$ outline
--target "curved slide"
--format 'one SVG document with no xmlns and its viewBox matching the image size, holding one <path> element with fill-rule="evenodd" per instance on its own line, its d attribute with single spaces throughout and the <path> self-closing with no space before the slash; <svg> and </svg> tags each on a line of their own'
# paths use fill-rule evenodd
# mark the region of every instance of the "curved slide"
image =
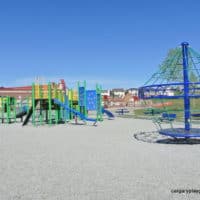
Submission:
<svg viewBox="0 0 200 200">
<path fill-rule="evenodd" d="M 96 122 L 95 123 L 97 122 L 97 119 L 89 118 L 87 117 L 83 114 L 74 109 L 72 109 L 68 107 L 63 103 L 57 99 L 54 99 L 54 103 L 64 108 L 68 111 L 69 111 L 73 113 L 81 118 L 81 120 L 86 121 Z"/>
<path fill-rule="evenodd" d="M 102 109 L 102 113 L 105 114 L 110 118 L 114 118 L 115 117 L 112 112 L 109 111 L 103 108 Z"/>
<path fill-rule="evenodd" d="M 22 109 L 22 111 L 16 114 L 16 118 L 22 118 L 23 116 L 27 114 L 27 107 L 25 105 Z"/>
<path fill-rule="evenodd" d="M 30 118 L 32 115 L 33 111 L 33 107 L 32 106 L 29 110 L 28 112 L 27 110 L 28 113 L 22 125 L 23 126 L 24 126 L 28 123 Z M 35 106 L 37 106 L 37 105 L 39 101 L 40 100 L 35 100 Z"/>
<path fill-rule="evenodd" d="M 21 112 L 20 112 L 16 114 L 16 118 L 20 118 L 27 114 L 27 111 L 23 111 Z"/>
</svg>

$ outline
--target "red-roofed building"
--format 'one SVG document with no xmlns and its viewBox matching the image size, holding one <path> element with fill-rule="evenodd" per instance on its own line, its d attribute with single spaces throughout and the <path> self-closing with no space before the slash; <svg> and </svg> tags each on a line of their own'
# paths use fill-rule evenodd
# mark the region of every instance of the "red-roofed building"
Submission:
<svg viewBox="0 0 200 200">
<path fill-rule="evenodd" d="M 0 96 L 9 96 L 14 97 L 18 99 L 22 99 L 26 97 L 31 95 L 32 90 L 32 86 L 23 86 L 21 87 L 0 87 Z"/>
</svg>

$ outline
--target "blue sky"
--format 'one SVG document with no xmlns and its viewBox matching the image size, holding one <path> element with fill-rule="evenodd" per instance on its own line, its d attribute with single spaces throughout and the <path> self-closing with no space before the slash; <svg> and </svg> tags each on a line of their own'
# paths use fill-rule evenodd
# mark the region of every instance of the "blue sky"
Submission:
<svg viewBox="0 0 200 200">
<path fill-rule="evenodd" d="M 200 51 L 200 28 L 199 24 L 200 14 L 200 2 L 197 0 L 150 0 L 44 0 L 0 0 L 0 86 L 5 86 L 26 85 L 32 83 L 36 77 L 40 76 L 43 81 L 57 81 L 62 77 L 70 87 L 74 86 L 77 81 L 87 80 L 89 87 L 93 87 L 98 81 L 104 88 L 121 87 L 137 87 L 141 85 L 158 69 L 158 65 L 161 63 L 169 49 L 177 46 L 183 41 L 187 41 L 198 51 Z"/>
</svg>

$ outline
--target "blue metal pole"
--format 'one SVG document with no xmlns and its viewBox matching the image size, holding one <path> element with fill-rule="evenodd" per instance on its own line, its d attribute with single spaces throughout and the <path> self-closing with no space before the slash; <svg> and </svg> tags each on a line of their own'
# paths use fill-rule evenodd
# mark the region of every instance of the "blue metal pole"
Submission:
<svg viewBox="0 0 200 200">
<path fill-rule="evenodd" d="M 185 42 L 184 42 L 180 45 L 182 45 L 182 49 L 183 63 L 183 70 L 184 86 L 184 110 L 185 126 L 185 130 L 188 131 L 190 130 L 190 105 L 189 88 L 189 76 L 188 69 L 189 71 L 188 66 L 188 47 L 189 43 Z"/>
</svg>

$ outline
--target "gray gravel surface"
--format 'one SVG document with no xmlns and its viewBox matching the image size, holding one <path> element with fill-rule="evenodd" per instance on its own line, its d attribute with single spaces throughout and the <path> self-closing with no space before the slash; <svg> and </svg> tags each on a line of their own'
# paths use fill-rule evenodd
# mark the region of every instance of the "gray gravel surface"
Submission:
<svg viewBox="0 0 200 200">
<path fill-rule="evenodd" d="M 200 193 L 196 192 L 188 193 L 172 193 L 171 190 L 176 189 L 195 189 L 200 191 L 200 144 L 190 145 L 163 144 L 143 142 L 138 140 L 133 137 L 134 133 L 141 131 L 151 131 L 155 130 L 154 126 L 151 121 L 146 120 L 117 118 L 114 120 L 106 120 L 95 127 L 88 125 L 63 125 L 34 127 L 30 125 L 22 128 L 20 124 L 0 125 L 0 200 L 90 200 L 151 200 L 160 199 L 164 200 L 175 199 L 200 199 Z"/>
</svg>

